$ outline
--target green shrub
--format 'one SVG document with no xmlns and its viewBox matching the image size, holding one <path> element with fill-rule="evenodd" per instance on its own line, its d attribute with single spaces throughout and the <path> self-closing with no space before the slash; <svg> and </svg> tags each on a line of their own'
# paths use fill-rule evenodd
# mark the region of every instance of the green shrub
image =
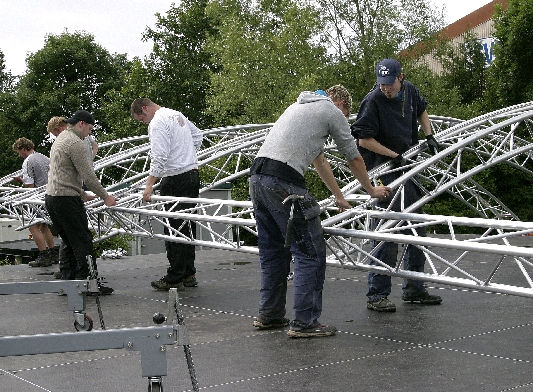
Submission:
<svg viewBox="0 0 533 392">
<path fill-rule="evenodd" d="M 135 238 L 130 235 L 124 235 L 120 234 L 115 236 L 111 237 L 100 242 L 94 243 L 94 251 L 97 258 L 101 257 L 103 251 L 108 250 L 117 250 L 119 247 L 131 254 L 130 250 L 130 242 Z"/>
</svg>

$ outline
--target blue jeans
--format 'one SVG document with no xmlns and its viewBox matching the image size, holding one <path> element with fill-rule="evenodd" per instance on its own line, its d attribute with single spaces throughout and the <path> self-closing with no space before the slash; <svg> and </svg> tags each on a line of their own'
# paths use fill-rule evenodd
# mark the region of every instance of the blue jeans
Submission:
<svg viewBox="0 0 533 392">
<path fill-rule="evenodd" d="M 266 322 L 285 317 L 286 309 L 287 277 L 290 271 L 291 258 L 294 260 L 294 294 L 293 323 L 303 327 L 313 327 L 317 325 L 322 309 L 322 294 L 326 264 L 326 247 L 320 219 L 320 208 L 307 189 L 296 186 L 279 178 L 267 175 L 255 174 L 250 177 L 250 193 L 253 204 L 258 233 L 258 243 L 261 271 L 261 280 L 259 310 L 259 317 Z M 304 199 L 294 200 L 293 221 L 296 234 L 289 247 L 284 246 L 292 202 L 281 203 L 286 197 L 294 194 L 304 196 Z"/>
<path fill-rule="evenodd" d="M 165 245 L 167 257 L 169 264 L 165 278 L 169 282 L 181 282 L 186 278 L 196 273 L 195 262 L 195 245 L 184 244 L 171 241 L 165 241 Z M 198 170 L 191 170 L 178 175 L 167 177 L 163 177 L 160 184 L 160 196 L 168 196 L 197 198 L 199 195 L 200 182 Z M 169 219 L 170 226 L 178 230 L 186 236 L 191 238 L 195 235 L 196 227 L 195 222 L 188 222 L 180 228 L 183 223 L 183 219 Z M 195 207 L 196 203 L 181 203 L 178 209 L 186 209 Z M 164 231 L 167 236 L 169 231 L 165 226 Z"/>
<path fill-rule="evenodd" d="M 378 274 L 370 272 L 368 276 L 368 289 L 367 296 L 370 301 L 374 301 L 390 295 L 391 291 L 391 276 Z M 398 244 L 391 242 L 385 242 L 378 246 L 379 242 L 375 240 L 373 243 L 374 249 L 372 253 L 376 258 L 388 265 L 393 267 L 397 264 L 398 248 Z M 420 272 L 424 272 L 425 257 L 424 253 L 416 247 L 408 244 L 403 257 L 403 269 L 411 271 Z M 409 181 L 405 184 L 404 191 L 404 205 L 408 206 L 412 204 L 420 198 L 420 192 L 418 187 L 413 181 Z M 425 292 L 424 282 L 419 280 L 404 279 L 402 290 L 404 294 L 409 295 Z M 393 196 L 392 194 L 386 199 L 376 204 L 379 207 L 387 208 Z M 394 175 L 387 175 L 380 179 L 385 184 L 391 183 L 394 179 Z M 398 198 L 390 210 L 397 211 L 401 211 L 400 197 Z M 416 231 L 419 236 L 425 237 L 426 233 L 425 228 L 418 228 Z M 412 235 L 411 230 L 405 230 L 402 234 Z M 371 260 L 369 265 L 377 265 L 377 262 Z M 415 211 L 415 213 L 423 213 L 422 208 Z"/>
</svg>

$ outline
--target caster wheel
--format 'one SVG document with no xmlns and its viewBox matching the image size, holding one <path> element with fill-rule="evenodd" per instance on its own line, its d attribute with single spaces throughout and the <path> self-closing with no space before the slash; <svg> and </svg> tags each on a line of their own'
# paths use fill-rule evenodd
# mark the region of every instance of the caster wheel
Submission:
<svg viewBox="0 0 533 392">
<path fill-rule="evenodd" d="M 84 324 L 82 325 L 76 321 L 74 323 L 74 327 L 76 330 L 77 331 L 88 331 L 92 330 L 93 326 L 93 321 L 90 317 L 85 314 L 84 317 Z"/>
<path fill-rule="evenodd" d="M 163 392 L 163 388 L 161 380 L 149 380 L 148 391 L 149 392 Z"/>
</svg>

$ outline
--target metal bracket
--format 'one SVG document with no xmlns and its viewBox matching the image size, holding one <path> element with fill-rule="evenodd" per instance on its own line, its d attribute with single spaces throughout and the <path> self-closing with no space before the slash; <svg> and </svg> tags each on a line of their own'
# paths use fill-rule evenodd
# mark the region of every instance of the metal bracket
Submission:
<svg viewBox="0 0 533 392">
<path fill-rule="evenodd" d="M 68 310 L 77 312 L 84 311 L 86 306 L 86 298 L 85 294 L 90 291 L 89 289 L 91 282 L 87 280 L 62 280 L 60 281 L 19 282 L 14 282 L 0 283 L 0 295 L 23 294 L 32 294 L 55 293 L 68 296 Z"/>
</svg>

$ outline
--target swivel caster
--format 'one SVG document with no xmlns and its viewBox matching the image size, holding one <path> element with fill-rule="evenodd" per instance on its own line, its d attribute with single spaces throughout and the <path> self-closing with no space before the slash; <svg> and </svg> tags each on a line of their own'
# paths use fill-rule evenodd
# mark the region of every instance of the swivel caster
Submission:
<svg viewBox="0 0 533 392">
<path fill-rule="evenodd" d="M 149 377 L 148 380 L 149 381 L 148 388 L 148 392 L 163 392 L 162 379 L 161 377 Z"/>
<path fill-rule="evenodd" d="M 81 313 L 75 315 L 76 320 L 74 322 L 74 328 L 78 331 L 88 331 L 92 330 L 93 326 L 93 321 L 90 317 L 85 314 L 83 314 L 83 319 Z"/>
</svg>

